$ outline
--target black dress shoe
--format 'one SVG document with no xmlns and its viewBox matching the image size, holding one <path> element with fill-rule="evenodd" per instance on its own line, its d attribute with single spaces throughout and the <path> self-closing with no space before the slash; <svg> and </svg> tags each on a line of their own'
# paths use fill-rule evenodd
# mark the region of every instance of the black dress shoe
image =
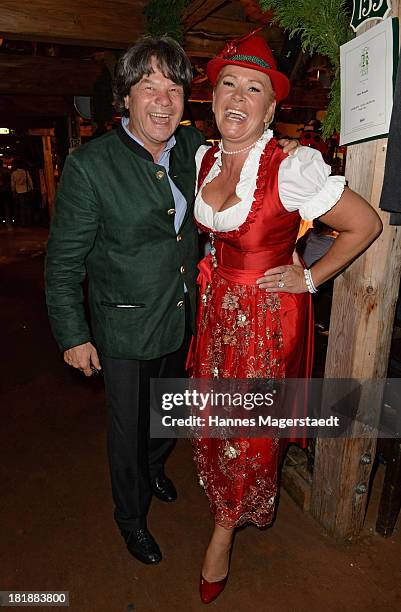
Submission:
<svg viewBox="0 0 401 612">
<path fill-rule="evenodd" d="M 162 559 L 162 555 L 158 545 L 146 527 L 142 527 L 128 531 L 122 530 L 122 534 L 125 540 L 129 552 L 136 558 L 143 563 L 148 564 L 158 564 Z"/>
<path fill-rule="evenodd" d="M 152 491 L 155 496 L 159 499 L 166 502 L 174 502 L 177 498 L 177 492 L 171 480 L 164 475 L 166 474 L 161 474 L 152 480 Z"/>
</svg>

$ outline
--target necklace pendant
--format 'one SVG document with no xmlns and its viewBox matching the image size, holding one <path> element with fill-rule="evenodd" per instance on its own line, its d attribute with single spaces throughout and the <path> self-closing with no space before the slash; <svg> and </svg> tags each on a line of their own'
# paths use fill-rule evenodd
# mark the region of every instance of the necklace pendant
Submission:
<svg viewBox="0 0 401 612">
<path fill-rule="evenodd" d="M 212 263 L 213 268 L 216 269 L 218 266 L 216 256 L 216 249 L 214 245 L 215 238 L 213 232 L 209 232 L 209 238 L 211 247 L 210 248 L 210 252 Z"/>
</svg>

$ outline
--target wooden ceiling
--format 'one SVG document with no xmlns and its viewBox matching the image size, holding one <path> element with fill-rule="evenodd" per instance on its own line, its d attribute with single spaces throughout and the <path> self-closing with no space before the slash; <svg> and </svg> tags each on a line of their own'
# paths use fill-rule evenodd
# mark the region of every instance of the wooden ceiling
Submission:
<svg viewBox="0 0 401 612">
<path fill-rule="evenodd" d="M 73 45 L 84 45 L 120 49 L 126 48 L 145 32 L 146 23 L 143 12 L 147 0 L 56 0 L 30 0 L 21 4 L 13 0 L 2 0 L 0 15 L 0 31 L 5 38 L 58 43 Z M 259 11 L 257 0 L 193 0 L 184 12 L 182 20 L 185 31 L 191 37 L 192 35 L 217 40 L 239 36 L 251 31 L 255 23 L 259 23 L 255 17 L 259 17 L 262 22 L 266 20 Z M 188 51 L 197 53 L 199 49 L 189 46 Z M 214 54 L 213 49 L 206 54 Z"/>
<path fill-rule="evenodd" d="M 2 0 L 0 15 L 0 30 L 6 38 L 69 44 L 74 45 L 86 45 L 113 48 L 124 48 L 144 32 L 145 22 L 143 11 L 145 0 L 59 0 L 30 0 L 26 1 Z"/>
<path fill-rule="evenodd" d="M 95 81 L 100 73 L 105 62 L 115 61 L 115 51 L 125 49 L 144 33 L 146 25 L 143 10 L 147 0 L 30 0 L 24 3 L 13 0 L 2 0 L 0 14 L 0 31 L 2 35 L 0 50 L 0 124 L 12 119 L 17 120 L 21 115 L 51 117 L 58 113 L 63 116 L 71 105 L 73 95 L 91 95 Z M 263 15 L 256 0 L 193 0 L 184 12 L 183 19 L 185 34 L 184 46 L 195 67 L 195 73 L 199 78 L 195 80 L 192 98 L 205 100 L 209 94 L 207 82 L 201 79 L 206 61 L 222 48 L 226 40 L 244 35 L 261 25 L 268 23 L 263 32 L 276 56 L 279 57 L 285 43 L 285 38 L 281 29 L 271 25 L 271 15 Z"/>
</svg>

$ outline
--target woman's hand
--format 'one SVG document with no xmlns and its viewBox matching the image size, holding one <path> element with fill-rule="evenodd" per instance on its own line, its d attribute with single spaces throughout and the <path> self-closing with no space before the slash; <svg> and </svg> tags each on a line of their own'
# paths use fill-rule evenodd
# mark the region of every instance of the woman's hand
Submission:
<svg viewBox="0 0 401 612">
<path fill-rule="evenodd" d="M 283 138 L 279 140 L 278 139 L 278 144 L 283 148 L 283 152 L 290 155 L 293 155 L 297 150 L 300 145 L 298 140 L 294 139 L 291 139 Z"/>
<path fill-rule="evenodd" d="M 259 278 L 256 282 L 259 287 L 269 292 L 303 293 L 308 291 L 303 270 L 304 268 L 297 253 L 294 250 L 293 259 L 293 265 L 287 265 L 275 267 L 270 269 L 265 272 L 263 277 Z"/>
</svg>

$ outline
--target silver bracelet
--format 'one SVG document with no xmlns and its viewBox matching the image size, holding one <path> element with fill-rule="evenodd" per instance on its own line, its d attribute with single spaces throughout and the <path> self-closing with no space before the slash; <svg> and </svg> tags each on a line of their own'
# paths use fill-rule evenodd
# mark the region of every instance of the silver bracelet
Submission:
<svg viewBox="0 0 401 612">
<path fill-rule="evenodd" d="M 317 293 L 317 291 L 318 291 L 313 282 L 312 276 L 311 274 L 311 270 L 306 268 L 302 271 L 304 272 L 305 280 L 307 288 L 310 293 Z"/>
</svg>

